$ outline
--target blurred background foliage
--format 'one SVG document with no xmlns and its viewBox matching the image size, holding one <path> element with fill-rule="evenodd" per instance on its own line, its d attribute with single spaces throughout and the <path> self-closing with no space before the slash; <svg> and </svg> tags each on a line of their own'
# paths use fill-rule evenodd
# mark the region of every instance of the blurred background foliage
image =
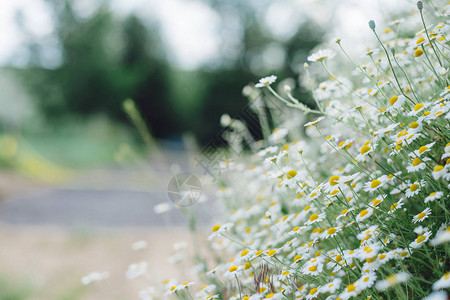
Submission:
<svg viewBox="0 0 450 300">
<path fill-rule="evenodd" d="M 95 143 L 113 148 L 123 142 L 132 143 L 138 139 L 129 134 L 132 125 L 122 110 L 123 100 L 133 98 L 153 136 L 161 140 L 179 140 L 184 133 L 192 133 L 200 144 L 205 144 L 220 131 L 220 116 L 225 113 L 237 118 L 247 102 L 241 91 L 248 82 L 255 82 L 259 77 L 274 74 L 282 78 L 297 78 L 297 70 L 303 65 L 310 50 L 321 42 L 323 29 L 312 21 L 307 19 L 297 22 L 298 26 L 283 36 L 277 36 L 263 21 L 271 1 L 222 1 L 212 0 L 207 3 L 220 17 L 220 60 L 191 69 L 182 68 L 174 62 L 161 35 L 160 24 L 155 20 L 139 17 L 135 14 L 117 15 L 104 0 L 90 16 L 78 16 L 70 0 L 47 0 L 54 22 L 54 30 L 51 41 L 33 36 L 24 25 L 20 27 L 27 36 L 28 63 L 24 66 L 6 68 L 18 76 L 39 112 L 39 116 L 13 127 L 18 131 L 41 153 L 57 152 L 51 157 L 65 159 L 75 164 L 85 161 L 94 161 L 97 157 L 91 159 L 89 152 L 102 153 L 101 147 L 96 149 Z M 83 142 L 77 142 L 77 135 L 94 135 L 92 148 L 87 147 L 85 157 L 78 159 L 79 152 L 70 156 L 70 148 L 83 149 Z M 16 22 L 20 25 L 25 22 L 19 10 L 16 15 Z M 49 43 L 56 44 L 59 51 L 48 51 Z M 108 126 L 109 130 L 100 130 L 96 139 L 94 130 Z M 307 99 L 308 95 L 300 89 L 300 97 Z"/>
</svg>

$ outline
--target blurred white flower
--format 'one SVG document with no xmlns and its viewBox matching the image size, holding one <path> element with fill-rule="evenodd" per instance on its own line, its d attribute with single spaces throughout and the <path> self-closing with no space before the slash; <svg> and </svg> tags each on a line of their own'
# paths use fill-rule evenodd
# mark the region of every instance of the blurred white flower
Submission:
<svg viewBox="0 0 450 300">
<path fill-rule="evenodd" d="M 276 81 L 277 77 L 273 75 L 266 77 L 260 79 L 259 81 L 260 82 L 256 84 L 255 87 L 259 88 L 263 87 L 268 86 Z"/>
<path fill-rule="evenodd" d="M 109 273 L 107 272 L 92 272 L 82 278 L 81 281 L 81 282 L 83 285 L 87 285 L 94 282 L 103 280 L 108 278 L 109 277 Z"/>
<path fill-rule="evenodd" d="M 322 49 L 310 55 L 307 59 L 312 62 L 318 62 L 322 61 L 326 59 L 331 59 L 335 57 L 335 53 L 333 50 L 329 49 Z"/>
<path fill-rule="evenodd" d="M 141 240 L 136 242 L 131 245 L 131 248 L 136 251 L 144 249 L 148 246 L 148 244 L 145 240 Z"/>
</svg>

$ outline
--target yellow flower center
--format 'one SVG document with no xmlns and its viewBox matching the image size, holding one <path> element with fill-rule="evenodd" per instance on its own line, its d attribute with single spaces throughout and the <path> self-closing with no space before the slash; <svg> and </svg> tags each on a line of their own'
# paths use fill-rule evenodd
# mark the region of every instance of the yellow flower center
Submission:
<svg viewBox="0 0 450 300">
<path fill-rule="evenodd" d="M 300 255 L 296 255 L 294 258 L 294 262 L 296 262 L 302 258 L 302 256 Z"/>
<path fill-rule="evenodd" d="M 409 133 L 405 130 L 401 131 L 397 134 L 397 137 L 401 138 L 399 137 L 404 136 L 408 134 Z"/>
<path fill-rule="evenodd" d="M 327 234 L 330 235 L 334 234 L 337 230 L 338 229 L 336 229 L 332 227 L 327 230 Z"/>
<path fill-rule="evenodd" d="M 360 152 L 362 156 L 364 154 L 371 150 L 371 147 L 366 145 L 365 145 L 363 147 L 362 145 Z"/>
<path fill-rule="evenodd" d="M 426 215 L 426 213 L 422 212 L 420 213 L 419 213 L 417 218 L 420 220 L 424 218 Z"/>
<path fill-rule="evenodd" d="M 317 267 L 314 265 L 308 268 L 310 269 L 307 269 L 311 272 L 313 272 L 317 270 Z"/>
<path fill-rule="evenodd" d="M 319 215 L 315 214 L 312 214 L 309 219 L 311 222 L 319 218 Z"/>
<path fill-rule="evenodd" d="M 276 254 L 277 251 L 272 249 L 272 250 L 267 251 L 267 254 L 270 256 L 274 256 L 272 255 Z"/>
<path fill-rule="evenodd" d="M 412 161 L 412 166 L 417 166 L 422 163 L 422 160 L 418 158 L 414 158 L 413 163 Z"/>
<path fill-rule="evenodd" d="M 213 227 L 212 232 L 214 232 L 218 231 L 221 227 L 220 225 L 216 225 L 214 226 Z"/>
<path fill-rule="evenodd" d="M 338 183 L 338 181 L 340 177 L 336 175 L 334 176 L 332 176 L 329 181 L 330 185 L 333 186 L 337 185 Z"/>
<path fill-rule="evenodd" d="M 410 188 L 411 193 L 412 192 L 416 191 L 419 187 L 419 184 L 415 184 L 417 183 L 413 184 L 412 184 Z"/>
<path fill-rule="evenodd" d="M 241 253 L 241 257 L 242 257 L 248 254 L 249 252 L 249 250 L 243 250 Z"/>
<path fill-rule="evenodd" d="M 297 175 L 297 171 L 293 170 L 291 170 L 287 172 L 287 178 L 289 179 L 293 178 Z"/>
<path fill-rule="evenodd" d="M 426 236 L 422 235 L 421 235 L 417 237 L 416 242 L 419 243 L 423 242 L 426 238 Z"/>
<path fill-rule="evenodd" d="M 424 107 L 424 104 L 420 103 L 416 104 L 414 107 L 414 111 L 418 111 L 419 110 L 423 107 Z"/>
<path fill-rule="evenodd" d="M 372 206 L 375 207 L 379 205 L 382 201 L 378 199 L 375 199 L 370 202 L 372 202 Z"/>
<path fill-rule="evenodd" d="M 391 106 L 395 104 L 397 102 L 398 98 L 397 96 L 394 96 L 390 98 L 390 104 Z"/>
<path fill-rule="evenodd" d="M 235 271 L 239 268 L 236 266 L 231 266 L 229 270 L 230 273 Z"/>
<path fill-rule="evenodd" d="M 369 211 L 367 210 L 362 210 L 359 215 L 361 217 L 363 217 L 369 213 Z"/>
<path fill-rule="evenodd" d="M 329 194 L 332 196 L 333 196 L 339 193 L 339 190 L 334 190 Z"/>
<path fill-rule="evenodd" d="M 352 284 L 346 287 L 348 293 L 349 292 L 355 291 L 356 287 Z"/>
<path fill-rule="evenodd" d="M 416 51 L 415 49 L 414 56 L 416 58 L 422 56 L 424 52 L 422 49 L 417 49 Z"/>
<path fill-rule="evenodd" d="M 342 260 L 342 256 L 341 255 L 337 255 L 335 259 L 336 262 L 340 262 Z"/>
<path fill-rule="evenodd" d="M 409 127 L 414 129 L 418 127 L 419 125 L 420 124 L 416 122 L 412 122 Z"/>
<path fill-rule="evenodd" d="M 445 168 L 441 165 L 436 166 L 433 171 L 434 172 L 438 172 L 444 169 Z"/>
<path fill-rule="evenodd" d="M 380 181 L 376 179 L 372 181 L 371 184 L 371 188 L 373 189 L 377 187 L 381 184 L 381 181 Z"/>
<path fill-rule="evenodd" d="M 420 147 L 418 152 L 420 153 L 418 154 L 421 154 L 427 150 L 430 149 L 426 146 L 422 146 Z"/>
<path fill-rule="evenodd" d="M 315 293 L 319 290 L 317 288 L 314 288 L 310 290 L 310 295 L 316 294 Z"/>
</svg>

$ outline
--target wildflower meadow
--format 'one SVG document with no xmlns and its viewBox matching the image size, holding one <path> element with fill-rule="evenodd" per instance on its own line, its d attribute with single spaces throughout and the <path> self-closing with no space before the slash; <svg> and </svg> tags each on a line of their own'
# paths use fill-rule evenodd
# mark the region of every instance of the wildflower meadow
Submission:
<svg viewBox="0 0 450 300">
<path fill-rule="evenodd" d="M 209 229 L 209 256 L 196 258 L 192 278 L 170 279 L 158 286 L 152 286 L 140 292 L 141 299 L 447 299 L 450 286 L 450 207 L 449 203 L 450 173 L 450 51 L 448 18 L 450 5 L 419 1 L 402 19 L 393 20 L 381 29 L 373 19 L 360 33 L 372 37 L 371 49 L 357 56 L 349 54 L 345 38 L 338 38 L 311 54 L 301 68 L 303 80 L 299 84 L 309 89 L 313 102 L 307 103 L 296 97 L 296 85 L 273 74 L 243 89 L 260 121 L 264 140 L 249 142 L 244 129 L 240 141 L 247 142 L 240 153 L 228 151 L 228 156 L 216 178 L 216 198 L 222 202 L 216 225 Z M 129 273 L 136 278 L 144 266 L 135 265 Z M 268 109 L 270 103 L 275 103 L 281 110 Z M 225 117 L 227 123 L 240 121 Z M 264 103 L 268 106 L 261 109 L 258 103 Z"/>
</svg>

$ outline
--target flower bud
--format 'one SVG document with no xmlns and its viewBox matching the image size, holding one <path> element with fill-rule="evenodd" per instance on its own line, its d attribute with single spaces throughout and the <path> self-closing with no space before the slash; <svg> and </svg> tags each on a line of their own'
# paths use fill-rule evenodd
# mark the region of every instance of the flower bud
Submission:
<svg viewBox="0 0 450 300">
<path fill-rule="evenodd" d="M 369 23 L 368 23 L 371 30 L 375 30 L 376 25 L 375 27 L 375 21 L 374 20 L 370 20 Z"/>
<path fill-rule="evenodd" d="M 291 93 L 292 90 L 291 86 L 286 84 L 285 86 L 284 84 L 284 91 L 287 93 Z"/>
<path fill-rule="evenodd" d="M 418 1 L 417 4 L 418 9 L 421 11 L 423 8 L 423 2 L 422 1 Z"/>
<path fill-rule="evenodd" d="M 308 71 L 309 67 L 308 63 L 305 62 L 303 66 L 306 71 L 307 69 Z"/>
</svg>

